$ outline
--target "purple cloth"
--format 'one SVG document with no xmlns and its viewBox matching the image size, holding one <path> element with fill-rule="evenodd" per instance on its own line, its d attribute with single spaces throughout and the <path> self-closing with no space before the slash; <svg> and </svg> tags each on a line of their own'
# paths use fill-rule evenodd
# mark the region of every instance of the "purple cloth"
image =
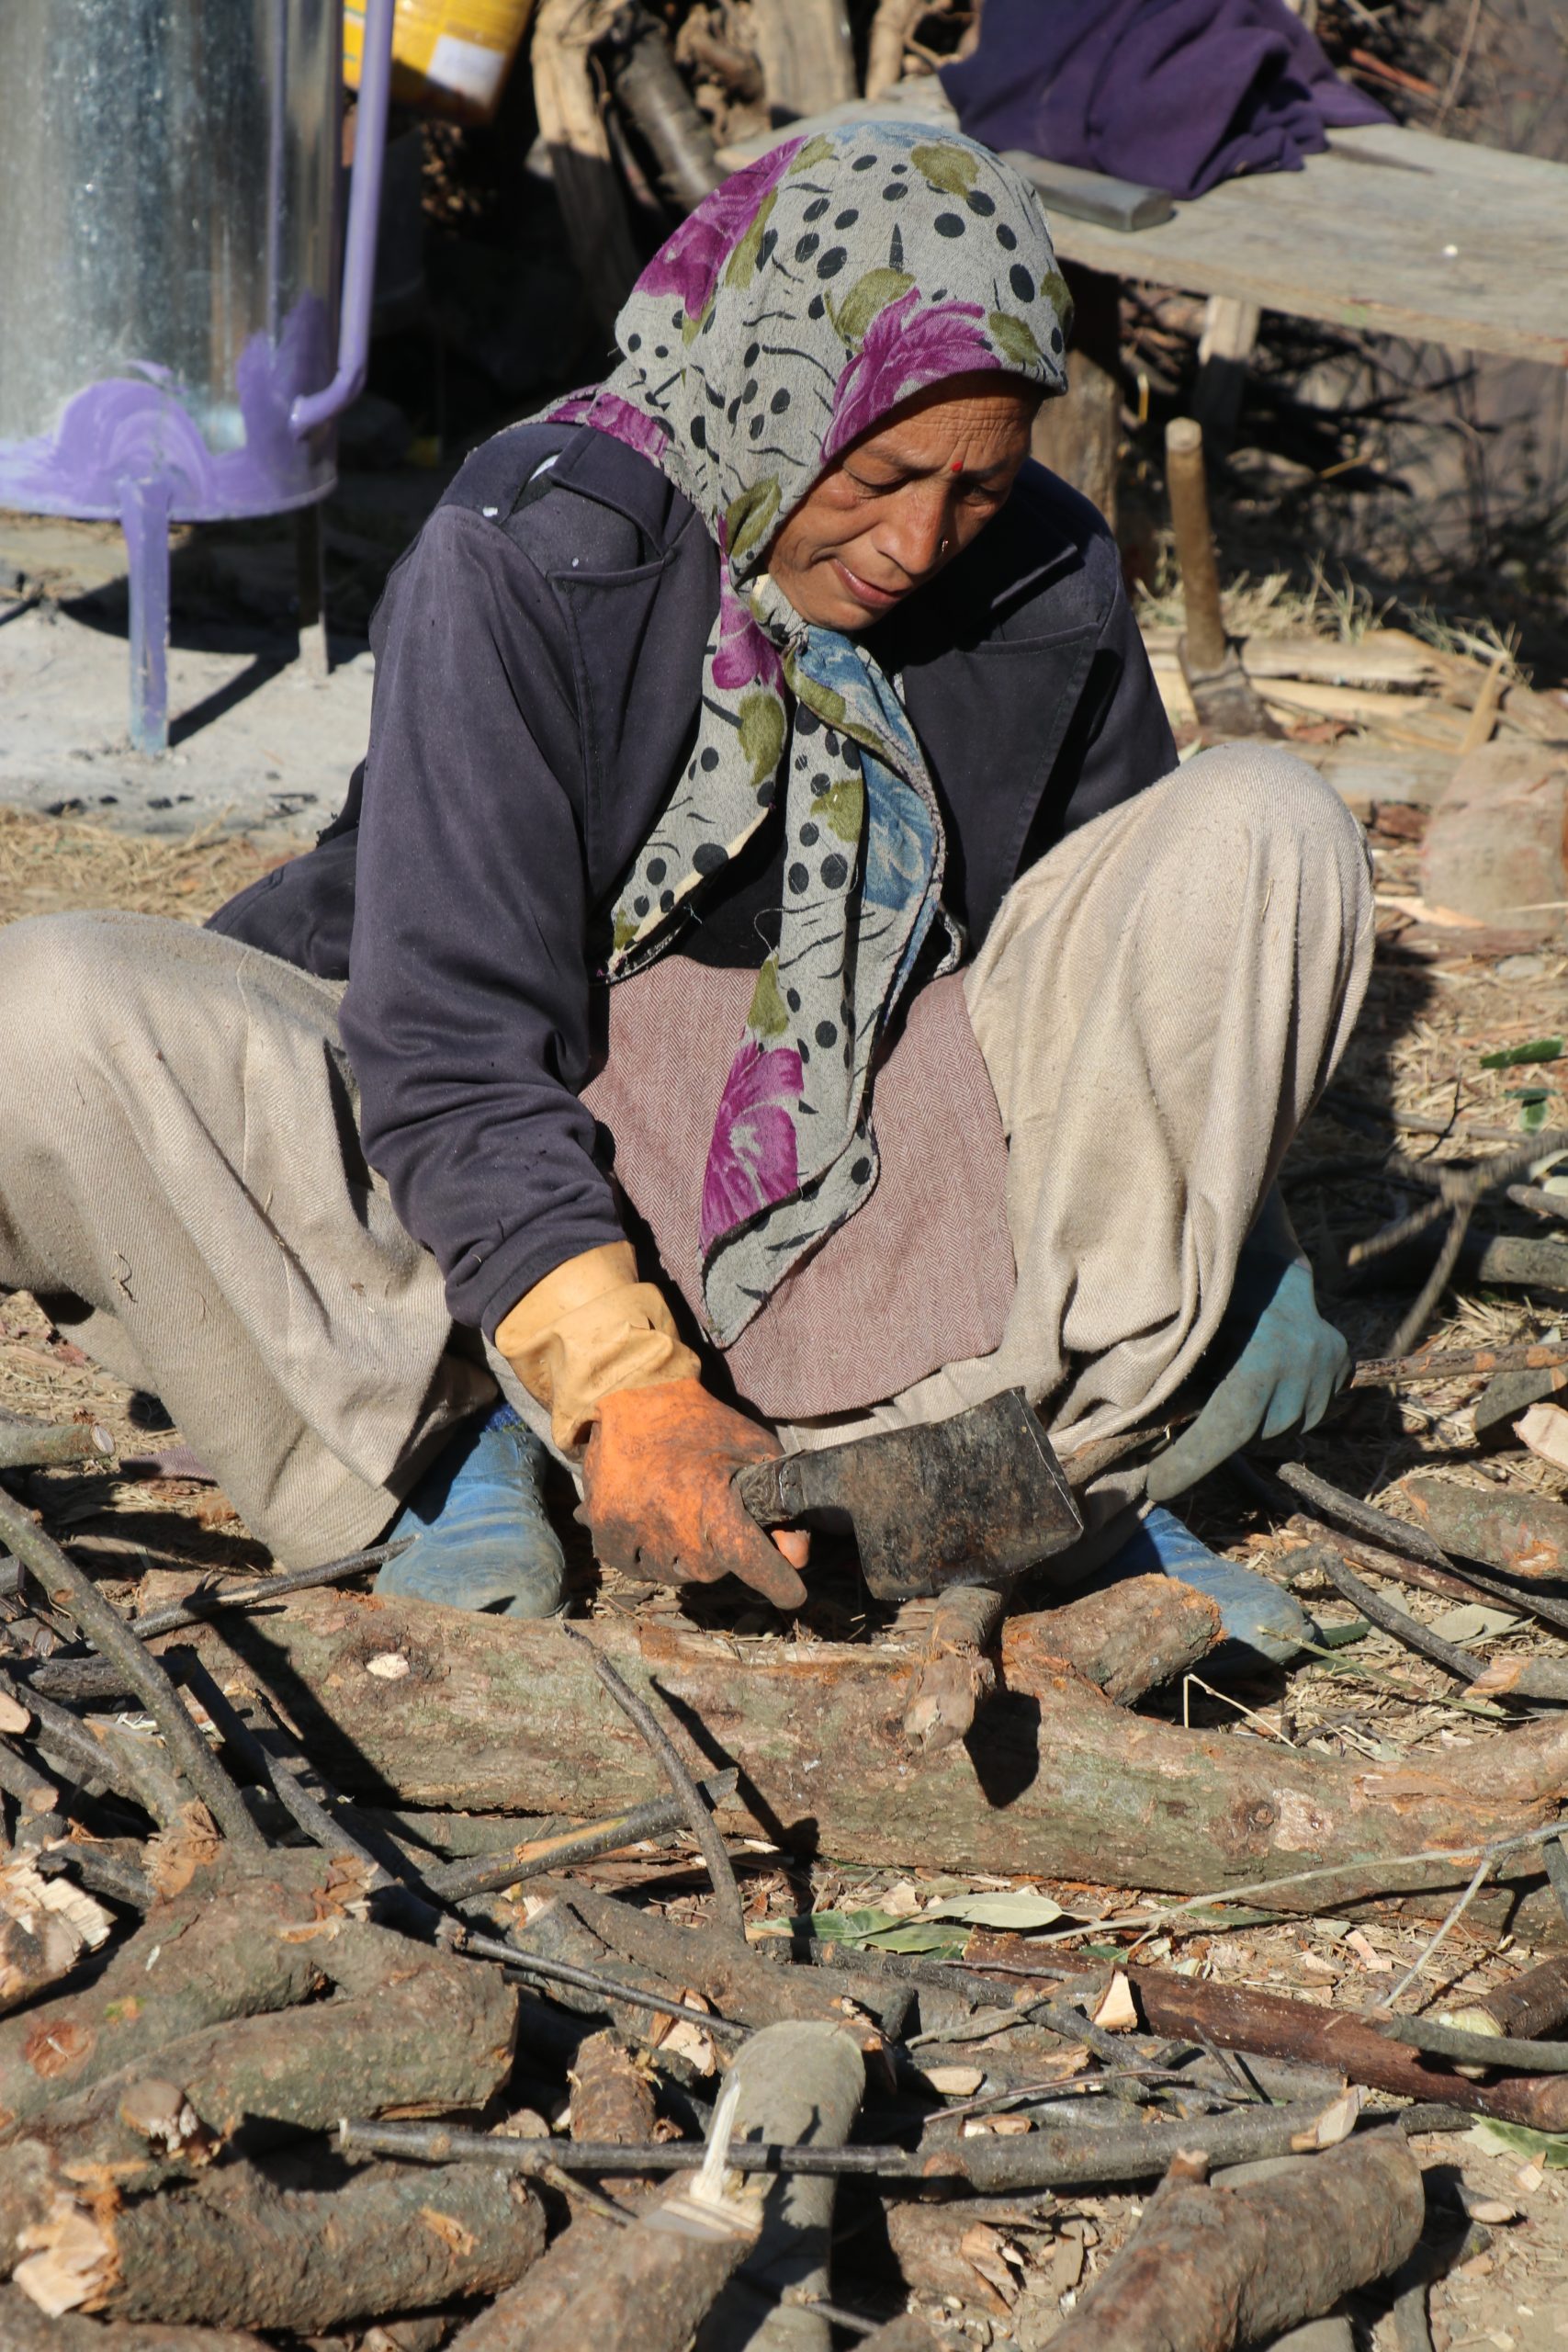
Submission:
<svg viewBox="0 0 1568 2352">
<path fill-rule="evenodd" d="M 1326 130 L 1389 120 L 1384 108 L 1338 78 L 1314 37 L 1280 0 L 986 0 L 979 44 L 971 58 L 943 69 L 941 77 L 964 132 L 998 150 L 1021 149 L 1062 164 L 1083 166 L 1190 198 L 1239 174 L 1302 167 L 1304 157 L 1326 148 Z"/>
</svg>

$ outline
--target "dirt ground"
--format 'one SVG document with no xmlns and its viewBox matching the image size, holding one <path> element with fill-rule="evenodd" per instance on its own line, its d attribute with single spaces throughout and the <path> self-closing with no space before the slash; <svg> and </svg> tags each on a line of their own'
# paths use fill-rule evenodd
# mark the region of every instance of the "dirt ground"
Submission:
<svg viewBox="0 0 1568 2352">
<path fill-rule="evenodd" d="M 1328 1307 L 1359 1354 L 1382 1353 L 1419 1277 L 1359 1290 L 1345 1265 L 1349 1244 L 1411 1204 L 1378 1170 L 1401 1118 L 1444 1122 L 1448 1134 L 1397 1136 L 1412 1158 L 1465 1156 L 1472 1125 L 1519 1130 L 1522 1085 L 1546 1089 L 1545 1125 L 1568 1125 L 1562 1062 L 1489 1071 L 1483 1055 L 1568 1028 L 1568 954 L 1551 944 L 1500 958 L 1467 954 L 1462 930 L 1438 946 L 1401 944 L 1418 890 L 1418 817 L 1395 809 L 1370 828 L 1382 933 L 1370 1002 L 1330 1104 L 1317 1111 L 1292 1151 L 1286 1188 Z M 139 1468 L 134 1477 L 71 1469 L 41 1474 L 50 1520 L 80 1559 L 124 1593 L 220 1566 L 254 1569 L 265 1561 L 209 1480 L 197 1476 L 152 1400 L 134 1397 L 60 1337 L 30 1298 L 0 1297 L 0 1408 L 49 1420 L 90 1413 Z M 1538 1956 L 1466 1918 L 1424 1960 L 1430 1927 L 1237 1915 L 1236 1925 L 1094 1931 L 1093 1921 L 1145 1907 L 1145 1889 L 1045 1886 L 1081 1931 L 1069 1951 L 1142 1951 L 1186 1972 L 1353 2008 L 1373 2006 L 1412 1965 L 1417 1973 L 1398 2007 L 1440 2010 L 1457 1990 L 1488 1986 Z M 1487 2239 L 1433 2293 L 1433 2338 L 1443 2352 L 1474 2345 L 1536 2352 L 1568 2342 L 1568 2138 L 1538 2150 L 1481 2145 L 1474 2133 L 1417 2143 L 1440 2174 L 1459 2227 L 1467 2211 Z M 1289 1675 L 1219 1695 L 1195 1675 L 1160 1702 L 1190 1721 L 1331 1756 L 1411 1757 L 1504 1736 L 1503 1720 L 1466 1705 L 1449 1679 L 1387 1635 L 1371 1630 Z M 197 922 L 280 854 L 280 843 L 208 830 L 179 839 L 141 837 L 84 820 L 0 808 L 0 922 L 73 907 L 118 906 Z M 1136 2215 L 1135 2199 L 1039 2199 L 932 2252 L 922 2302 L 956 2344 L 1043 2346 Z M 1354 1394 L 1303 1446 L 1304 1460 L 1343 1487 L 1409 1517 L 1399 1479 L 1416 1466 L 1472 1485 L 1495 1480 L 1556 1494 L 1568 1479 L 1517 1446 L 1483 1453 L 1469 1425 L 1476 1382 Z M 879 1910 L 895 1921 L 978 1881 L 819 1867 L 805 1875 L 752 1856 L 749 1905 L 756 1932 L 805 1907 Z M 1288 1581 L 1304 1535 L 1219 1476 L 1190 1500 L 1189 1516 L 1214 1546 Z M 1472 1347 L 1562 1336 L 1562 1298 L 1460 1289 L 1449 1293 L 1427 1336 L 1440 1345 Z M 701 1883 L 676 1858 L 602 1864 L 600 1883 L 646 1886 L 679 1912 Z M 1517 1651 L 1561 1655 L 1566 1645 L 1524 1613 L 1470 1630 L 1479 1662 Z M 595 1581 L 582 1560 L 583 1598 L 595 1607 L 676 1610 L 674 1598 Z M 1328 1584 L 1310 1576 L 1296 1588 L 1325 1629 L 1352 1626 L 1355 1613 Z M 830 1578 L 803 1631 L 842 1636 L 854 1595 Z M 1429 1623 L 1452 1606 L 1420 1591 L 1381 1586 Z M 1357 2313 L 1361 2342 L 1393 2342 L 1370 2302 Z M 1523 1210 L 1506 1213 L 1509 1230 L 1548 1230 Z"/>
</svg>

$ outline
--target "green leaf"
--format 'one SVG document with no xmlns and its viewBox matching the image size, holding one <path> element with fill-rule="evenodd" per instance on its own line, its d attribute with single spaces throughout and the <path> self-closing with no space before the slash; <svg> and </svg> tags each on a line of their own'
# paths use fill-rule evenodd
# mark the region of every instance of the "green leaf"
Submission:
<svg viewBox="0 0 1568 2352">
<path fill-rule="evenodd" d="M 979 173 L 976 156 L 967 150 L 944 143 L 922 143 L 912 149 L 910 160 L 933 189 L 955 197 L 963 197 L 974 187 Z"/>
<path fill-rule="evenodd" d="M 1480 1066 L 1484 1069 L 1502 1069 L 1554 1061 L 1564 1056 L 1564 1039 L 1560 1036 L 1547 1036 L 1484 1055 L 1480 1057 Z"/>
<path fill-rule="evenodd" d="M 817 134 L 800 150 L 789 165 L 788 175 L 792 176 L 805 170 L 811 169 L 829 159 L 833 152 L 831 143 L 824 135 Z"/>
<path fill-rule="evenodd" d="M 1026 1932 L 1049 1927 L 1064 1916 L 1061 1907 L 1045 1895 L 1031 1891 L 1010 1891 L 955 1896 L 931 1905 L 921 1915 L 926 1919 L 952 1918 L 976 1926 Z"/>
<path fill-rule="evenodd" d="M 1053 271 L 1043 277 L 1039 286 L 1040 294 L 1048 300 L 1056 311 L 1064 337 L 1070 337 L 1075 313 L 1075 305 L 1066 280 L 1059 272 Z"/>
<path fill-rule="evenodd" d="M 849 1912 L 824 1911 L 813 1914 L 805 1924 L 815 1936 L 852 1947 L 960 1957 L 967 1940 L 966 1933 L 959 1927 L 909 1921 L 874 1908 Z"/>
<path fill-rule="evenodd" d="M 1489 2154 L 1519 2155 L 1537 2161 L 1545 2168 L 1568 2168 L 1568 2133 L 1551 2133 L 1522 2125 L 1486 2118 L 1463 2134 L 1464 2140 Z"/>
<path fill-rule="evenodd" d="M 988 314 L 987 322 L 991 334 L 1010 366 L 1024 372 L 1031 372 L 1039 366 L 1043 357 L 1038 343 L 1026 322 L 1008 312 L 998 311 Z"/>
<path fill-rule="evenodd" d="M 887 305 L 908 292 L 916 281 L 907 272 L 882 266 L 866 272 L 851 287 L 838 306 L 830 306 L 834 324 L 846 344 L 860 344 L 873 321 Z"/>
<path fill-rule="evenodd" d="M 1461 1604 L 1443 1612 L 1431 1621 L 1428 1630 L 1444 1641 L 1462 1646 L 1495 1638 L 1517 1626 L 1519 1621 L 1518 1615 L 1476 1604 Z"/>
<path fill-rule="evenodd" d="M 748 1026 L 765 1038 L 773 1038 L 783 1034 L 789 1026 L 789 1017 L 779 986 L 777 956 L 768 957 L 759 971 L 748 1018 Z"/>
</svg>

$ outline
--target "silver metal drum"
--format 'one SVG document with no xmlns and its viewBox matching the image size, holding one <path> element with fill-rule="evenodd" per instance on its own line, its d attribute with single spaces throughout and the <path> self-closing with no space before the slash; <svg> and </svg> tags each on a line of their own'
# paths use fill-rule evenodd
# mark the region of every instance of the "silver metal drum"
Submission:
<svg viewBox="0 0 1568 2352">
<path fill-rule="evenodd" d="M 118 517 L 128 440 L 170 474 L 175 519 L 267 512 L 321 496 L 333 479 L 330 435 L 302 442 L 288 427 L 292 399 L 325 385 L 333 372 L 334 193 L 339 119 L 339 0 L 6 0 L 0 6 L 0 501 L 38 510 Z"/>
<path fill-rule="evenodd" d="M 123 521 L 131 561 L 132 739 L 141 749 L 164 748 L 168 524 L 306 507 L 335 481 L 331 420 L 364 381 L 394 0 L 369 0 L 341 314 L 337 293 L 342 0 L 0 0 L 0 506 Z"/>
</svg>

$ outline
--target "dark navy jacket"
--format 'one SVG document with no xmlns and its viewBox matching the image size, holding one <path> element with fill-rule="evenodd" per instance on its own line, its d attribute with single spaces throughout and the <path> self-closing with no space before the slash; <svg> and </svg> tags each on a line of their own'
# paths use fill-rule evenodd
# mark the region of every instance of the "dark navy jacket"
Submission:
<svg viewBox="0 0 1568 2352">
<path fill-rule="evenodd" d="M 603 1034 L 603 992 L 591 985 L 608 909 L 691 752 L 706 640 L 717 606 L 716 551 L 694 509 L 648 460 L 596 432 L 528 424 L 502 433 L 473 454 L 390 579 L 371 627 L 377 666 L 369 748 L 341 815 L 315 849 L 263 879 L 214 917 L 215 927 L 326 978 L 348 978 L 342 1030 L 359 1088 L 364 1144 L 406 1226 L 443 1266 L 454 1318 L 487 1330 L 558 1263 L 622 1234 L 590 1114 L 579 1102 Z M 1082 498 L 1030 463 L 1005 508 L 940 577 L 881 625 L 873 642 L 885 667 L 900 671 L 907 706 L 943 806 L 949 841 L 945 902 L 977 945 L 1015 876 L 1066 833 L 1170 771 L 1175 752 L 1103 521 Z M 759 967 L 783 892 L 781 826 L 770 821 L 744 854 L 705 886 L 681 950 L 710 963 Z"/>
</svg>

